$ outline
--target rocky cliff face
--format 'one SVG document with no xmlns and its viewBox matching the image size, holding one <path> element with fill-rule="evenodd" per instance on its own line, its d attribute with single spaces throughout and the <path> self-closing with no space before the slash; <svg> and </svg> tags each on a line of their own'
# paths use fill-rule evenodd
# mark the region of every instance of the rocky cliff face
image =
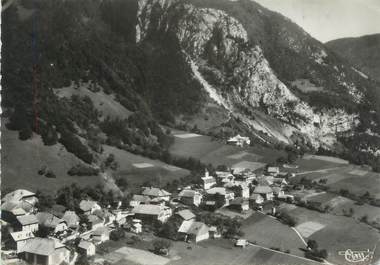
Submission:
<svg viewBox="0 0 380 265">
<path fill-rule="evenodd" d="M 142 42 L 152 34 L 158 33 L 162 36 L 170 35 L 175 36 L 194 74 L 212 99 L 233 115 L 238 112 L 242 119 L 252 130 L 268 134 L 273 138 L 290 144 L 296 139 L 302 138 L 316 147 L 322 145 L 327 148 L 332 146 L 336 141 L 337 132 L 351 131 L 355 127 L 357 115 L 340 108 L 315 108 L 301 98 L 278 78 L 275 72 L 271 67 L 260 45 L 252 43 L 244 26 L 235 18 L 221 10 L 199 7 L 176 0 L 139 0 L 136 31 L 136 42 Z M 325 64 L 326 51 L 322 49 L 318 50 L 314 49 L 309 58 L 319 64 Z M 348 94 L 355 95 L 359 102 L 362 96 L 355 87 L 346 85 Z M 297 45 L 293 45 L 297 52 L 301 49 Z M 288 42 L 297 43 L 289 37 Z M 256 115 L 258 110 L 265 115 Z M 273 126 L 273 117 L 277 122 Z"/>
</svg>

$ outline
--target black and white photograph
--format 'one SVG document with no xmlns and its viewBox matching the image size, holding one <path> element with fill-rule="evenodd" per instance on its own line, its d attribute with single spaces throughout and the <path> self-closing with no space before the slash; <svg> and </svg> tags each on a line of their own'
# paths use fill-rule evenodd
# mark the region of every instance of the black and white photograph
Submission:
<svg viewBox="0 0 380 265">
<path fill-rule="evenodd" d="M 380 0 L 1 0 L 1 215 L 1 264 L 8 265 L 380 265 Z"/>
</svg>

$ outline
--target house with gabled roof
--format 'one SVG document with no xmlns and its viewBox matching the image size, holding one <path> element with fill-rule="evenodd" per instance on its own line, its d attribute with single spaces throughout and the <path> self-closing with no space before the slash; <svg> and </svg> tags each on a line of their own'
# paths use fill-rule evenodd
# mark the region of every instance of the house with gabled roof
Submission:
<svg viewBox="0 0 380 265">
<path fill-rule="evenodd" d="M 142 195 L 147 196 L 152 199 L 154 199 L 168 202 L 170 199 L 171 193 L 170 193 L 165 190 L 159 188 L 151 187 L 145 187 L 142 192 Z"/>
<path fill-rule="evenodd" d="M 93 214 L 93 212 L 97 210 L 101 210 L 101 206 L 95 201 L 89 200 L 82 200 L 79 205 L 80 210 L 85 214 L 88 215 Z"/>
<path fill-rule="evenodd" d="M 192 220 L 188 220 L 190 221 L 183 221 L 179 229 L 178 230 L 178 238 L 183 238 L 183 240 L 187 242 L 190 241 L 198 242 L 209 238 L 209 227 L 205 224 L 203 222 L 199 222 Z"/>
<path fill-rule="evenodd" d="M 150 204 L 150 202 L 151 200 L 149 196 L 134 194 L 129 204 L 130 204 L 131 207 L 134 207 L 141 204 Z"/>
<path fill-rule="evenodd" d="M 260 186 L 256 186 L 253 192 L 255 194 L 259 194 L 266 200 L 272 200 L 274 196 L 272 188 L 268 186 L 262 186 L 258 185 Z"/>
<path fill-rule="evenodd" d="M 29 239 L 21 250 L 22 256 L 28 264 L 51 265 L 55 265 L 60 264 L 63 262 L 70 263 L 70 252 L 68 248 L 57 240 L 50 238 L 40 238 L 36 237 L 36 238 Z"/>
<path fill-rule="evenodd" d="M 135 218 L 137 218 L 147 222 L 150 222 L 154 220 L 157 220 L 161 222 L 166 222 L 168 218 L 172 215 L 172 209 L 166 206 L 158 205 L 147 204 L 145 205 L 139 205 L 133 208 L 131 212 L 135 214 Z"/>
<path fill-rule="evenodd" d="M 183 189 L 178 195 L 179 200 L 184 204 L 192 206 L 191 205 L 199 206 L 200 205 L 202 201 L 202 197 L 203 197 L 201 193 L 195 190 L 187 189 Z"/>
<path fill-rule="evenodd" d="M 62 217 L 62 218 L 66 223 L 69 228 L 74 228 L 74 229 L 78 227 L 79 225 L 80 219 L 78 215 L 73 211 L 66 211 Z"/>
<path fill-rule="evenodd" d="M 224 198 L 224 205 L 229 205 L 230 201 L 232 201 L 235 197 L 234 192 L 224 187 L 215 187 L 206 191 L 209 198 L 213 195 L 214 197 L 218 195 Z"/>
<path fill-rule="evenodd" d="M 28 214 L 30 215 L 26 215 L 18 216 L 16 217 L 17 221 L 17 222 L 15 225 L 15 231 L 24 231 L 29 232 L 27 231 L 33 232 L 37 231 L 39 227 L 39 222 L 36 216 L 32 214 Z"/>
<path fill-rule="evenodd" d="M 185 210 L 181 210 L 175 213 L 177 215 L 183 219 L 183 220 L 187 221 L 195 219 L 195 214 L 188 209 L 183 209 Z"/>
<path fill-rule="evenodd" d="M 7 194 L 3 196 L 1 200 L 3 203 L 12 201 L 13 202 L 20 202 L 24 201 L 30 203 L 28 204 L 34 205 L 38 202 L 38 198 L 37 198 L 35 193 L 24 189 L 18 189 L 14 191 Z"/>
<path fill-rule="evenodd" d="M 16 232 L 10 233 L 12 240 L 12 248 L 15 249 L 16 249 L 16 253 L 20 253 L 22 249 L 28 240 L 35 237 L 33 232 L 29 231 L 20 231 Z"/>
<path fill-rule="evenodd" d="M 36 216 L 38 220 L 39 225 L 42 226 L 50 228 L 55 231 L 53 233 L 62 232 L 68 229 L 66 222 L 62 219 L 57 217 L 50 213 L 44 212 L 40 212 L 36 214 Z"/>
</svg>

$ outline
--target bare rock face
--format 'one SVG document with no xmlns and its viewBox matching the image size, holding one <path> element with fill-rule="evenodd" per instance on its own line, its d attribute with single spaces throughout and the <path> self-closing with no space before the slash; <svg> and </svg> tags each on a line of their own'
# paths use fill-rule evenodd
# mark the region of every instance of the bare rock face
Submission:
<svg viewBox="0 0 380 265">
<path fill-rule="evenodd" d="M 202 8 L 174 0 L 139 0 L 139 4 L 136 31 L 136 41 L 141 42 L 152 34 L 170 34 L 175 37 L 187 58 L 195 77 L 202 85 L 209 95 L 213 99 L 223 108 L 230 112 L 241 116 L 241 120 L 251 127 L 253 131 L 261 131 L 282 142 L 292 143 L 295 135 L 300 136 L 315 147 L 322 145 L 326 148 L 335 145 L 337 133 L 350 131 L 355 127 L 357 114 L 348 114 L 344 109 L 315 109 L 295 95 L 276 75 L 265 57 L 261 47 L 250 42 L 246 30 L 238 20 L 223 11 L 210 8 Z M 325 64 L 324 60 L 327 56 L 326 51 L 321 50 L 310 53 L 310 59 L 319 64 Z M 353 85 L 341 82 L 351 94 L 356 94 L 359 102 L 362 96 Z M 256 110 L 265 113 L 264 117 L 255 115 Z M 275 126 L 269 120 L 274 118 L 277 122 Z M 297 44 L 293 47 L 297 52 Z M 294 43 L 290 38 L 288 42 Z"/>
</svg>

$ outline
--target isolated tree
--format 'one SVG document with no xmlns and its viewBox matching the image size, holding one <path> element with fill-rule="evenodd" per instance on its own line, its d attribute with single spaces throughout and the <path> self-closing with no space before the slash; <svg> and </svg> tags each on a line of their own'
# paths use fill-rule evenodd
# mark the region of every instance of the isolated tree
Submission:
<svg viewBox="0 0 380 265">
<path fill-rule="evenodd" d="M 162 239 L 158 239 L 153 242 L 154 251 L 159 254 L 166 254 L 168 253 L 171 246 L 172 245 L 170 241 L 168 240 Z"/>
</svg>

